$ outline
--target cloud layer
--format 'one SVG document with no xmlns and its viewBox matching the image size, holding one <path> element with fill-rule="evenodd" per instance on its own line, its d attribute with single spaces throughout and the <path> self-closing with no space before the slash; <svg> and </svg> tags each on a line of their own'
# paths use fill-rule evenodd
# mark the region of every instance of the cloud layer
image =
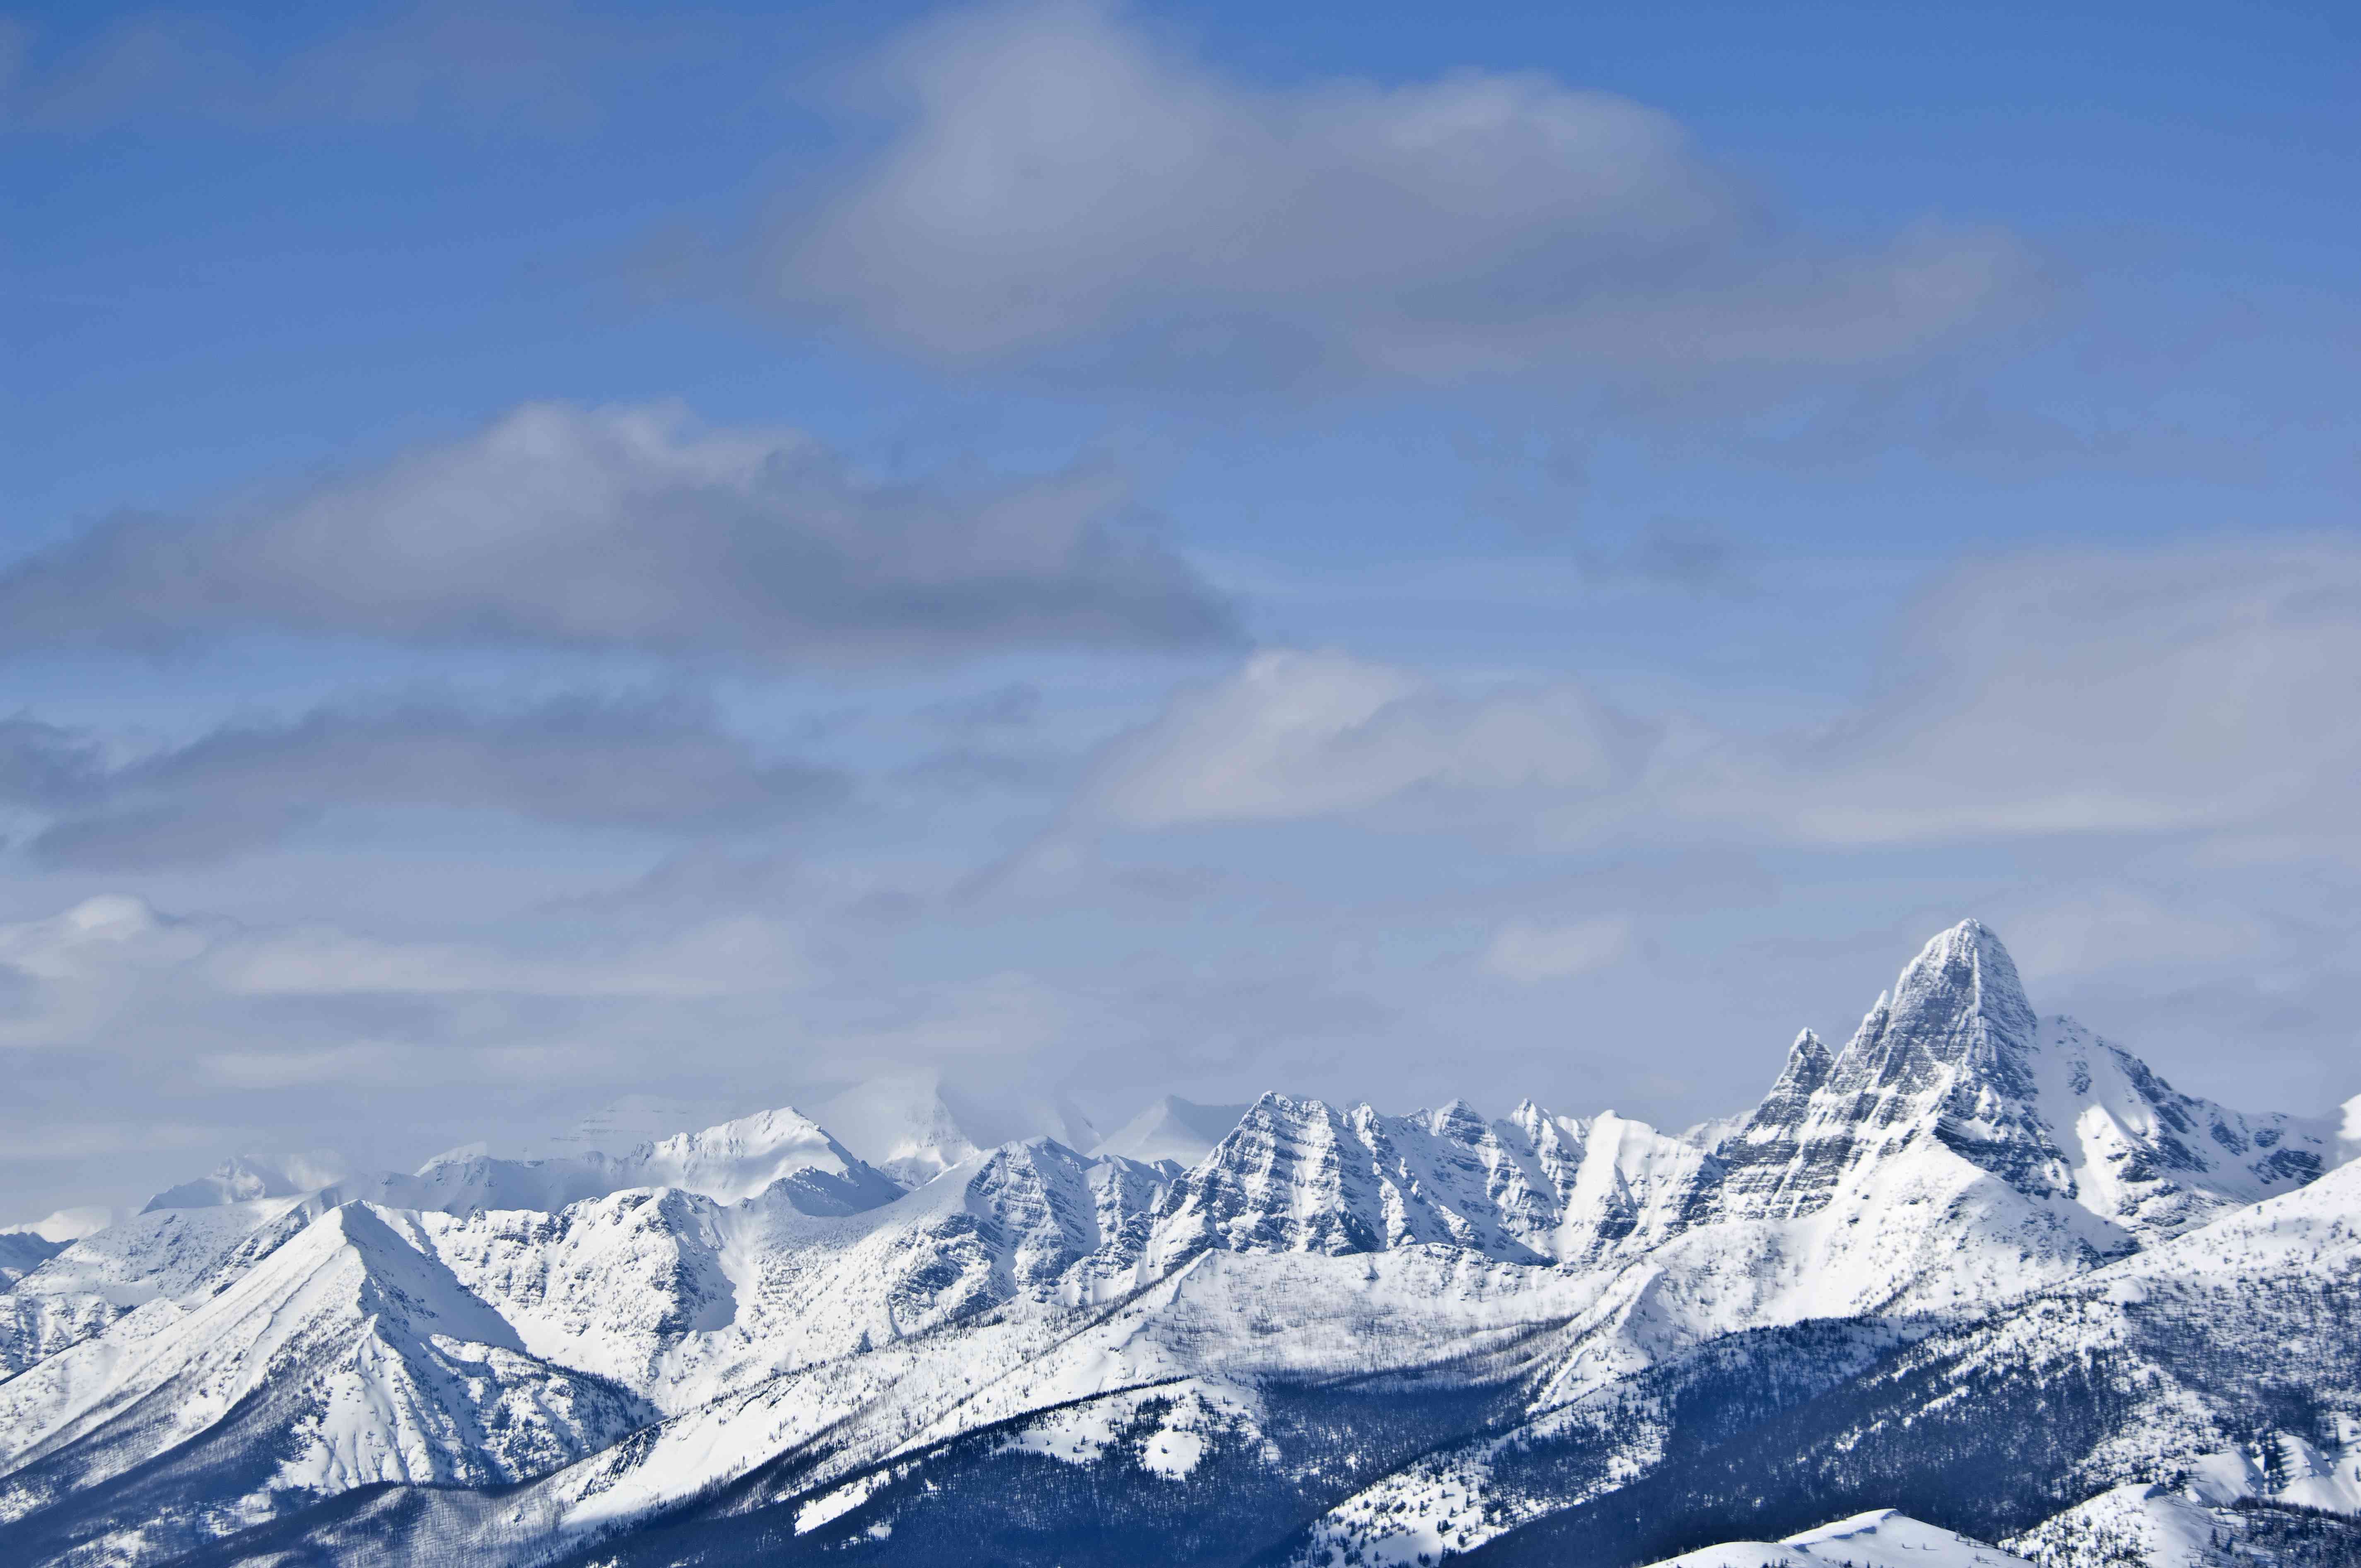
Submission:
<svg viewBox="0 0 2361 1568">
<path fill-rule="evenodd" d="M 1139 530 L 1137 510 L 1117 477 L 1091 469 L 968 486 L 869 481 L 813 437 L 780 429 L 697 430 L 675 409 L 521 407 L 478 433 L 280 503 L 196 521 L 120 516 L 0 572 L 0 652 L 90 645 L 149 650 L 257 630 L 449 646 L 520 646 L 833 666 L 1055 645 L 1170 647 L 1215 643 L 1234 633 L 1230 609 L 1191 569 Z"/>
<path fill-rule="evenodd" d="M 1399 827 L 1517 820 L 1536 842 L 1557 846 L 1694 839 L 1845 850 L 2065 837 L 2342 832 L 2361 802 L 2361 718 L 2351 699 L 2352 671 L 2361 667 L 2361 551 L 2327 540 L 2267 548 L 2018 556 L 1960 568 L 1907 608 L 1878 687 L 1832 724 L 1756 732 L 1673 714 L 1625 715 L 1577 679 L 1503 690 L 1478 688 L 1337 652 L 1265 651 L 1217 683 L 1180 694 L 1159 718 L 1110 749 L 1081 806 L 1080 821 L 1123 827 L 1356 817 Z"/>
<path fill-rule="evenodd" d="M 1427 810 L 1448 813 L 1450 799 L 1473 792 L 1530 792 L 1543 798 L 1606 792 L 1628 781 L 1647 743 L 1645 730 L 1570 684 L 1474 696 L 1449 692 L 1411 672 L 1330 652 L 1276 650 L 1257 654 L 1227 679 L 1183 694 L 1154 722 L 1113 748 L 1080 805 L 1083 817 L 1142 828 L 1220 821 L 1281 820 L 1353 813 L 1419 795 Z"/>
<path fill-rule="evenodd" d="M 45 818 L 27 846 L 36 860 L 49 865 L 121 869 L 217 860 L 272 844 L 338 810 L 396 808 L 484 812 L 574 828 L 626 829 L 697 836 L 772 827 L 807 817 L 843 799 L 850 781 L 829 768 L 765 757 L 742 738 L 725 731 L 706 704 L 677 697 L 623 699 L 576 696 L 500 709 L 430 697 L 320 708 L 291 723 L 234 722 L 185 745 L 115 762 L 97 740 L 23 718 L 0 724 L 0 799 Z"/>
<path fill-rule="evenodd" d="M 953 363 L 1021 358 L 1092 375 L 1267 383 L 1376 375 L 1422 381 L 1583 370 L 1686 380 L 1741 367 L 1853 367 L 1903 357 L 2015 303 L 2033 283 L 2027 256 L 2006 236 L 1922 225 L 1865 248 L 1801 242 L 1693 148 L 1670 117 L 1613 94 L 1575 90 L 1540 74 L 1464 71 L 1402 87 L 1336 80 L 1280 90 L 1225 79 L 1107 5 L 1054 2 L 959 16 L 918 31 L 887 60 L 883 88 L 901 117 L 894 135 L 825 202 L 796 215 L 775 237 L 766 268 L 781 302 Z"/>
</svg>

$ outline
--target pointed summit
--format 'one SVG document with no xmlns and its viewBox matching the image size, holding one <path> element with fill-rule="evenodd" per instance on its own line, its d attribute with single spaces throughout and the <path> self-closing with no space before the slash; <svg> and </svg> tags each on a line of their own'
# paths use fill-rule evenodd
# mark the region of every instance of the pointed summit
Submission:
<svg viewBox="0 0 2361 1568">
<path fill-rule="evenodd" d="M 1839 1059 L 1837 1079 L 1850 1087 L 1913 1088 L 1930 1082 L 1944 1068 L 1965 1067 L 1990 1071 L 2022 1070 L 2020 1059 L 2035 1042 L 2038 1025 L 2011 958 L 1996 937 L 1980 922 L 1970 918 L 1932 938 L 1904 970 L 1893 992 L 1867 1015 Z"/>
<path fill-rule="evenodd" d="M 1834 1058 L 1814 1030 L 1804 1028 L 1791 1044 L 1787 1063 L 1782 1074 L 1782 1083 L 1790 1083 L 1806 1092 L 1817 1087 L 1833 1066 Z"/>
<path fill-rule="evenodd" d="M 1828 1074 L 1827 1091 L 1840 1099 L 1855 1133 L 1869 1136 L 1936 1113 L 1935 1135 L 1957 1153 L 2028 1194 L 2071 1195 L 2076 1186 L 2070 1168 L 2038 1112 L 2036 1065 L 2040 1028 L 2007 950 L 1987 927 L 1971 918 L 1933 938 L 1904 970 L 1891 996 L 1867 1015 Z"/>
<path fill-rule="evenodd" d="M 1780 1078 L 1743 1130 L 1720 1146 L 1732 1172 L 1722 1191 L 1699 1195 L 1696 1216 L 1800 1216 L 1818 1212 L 1856 1172 L 1927 1136 L 2029 1195 L 2071 1194 L 2073 1175 L 2038 1113 L 2035 1066 L 2040 1031 L 2012 960 L 1998 938 L 1979 921 L 1964 920 L 1929 941 L 1865 1017 L 1843 1050 L 1832 1057 L 1808 1030 L 1796 1037 Z"/>
<path fill-rule="evenodd" d="M 1803 1029 L 1792 1044 L 1784 1069 L 1757 1113 L 1758 1118 L 1769 1113 L 1791 1119 L 1799 1117 L 1811 1098 L 1828 1080 L 1837 1060 L 1813 1030 Z"/>
</svg>

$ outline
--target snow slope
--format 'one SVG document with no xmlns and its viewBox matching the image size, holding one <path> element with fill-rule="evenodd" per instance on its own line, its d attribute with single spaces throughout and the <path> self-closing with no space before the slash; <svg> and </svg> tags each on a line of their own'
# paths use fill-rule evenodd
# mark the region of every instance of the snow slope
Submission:
<svg viewBox="0 0 2361 1568">
<path fill-rule="evenodd" d="M 1167 1100 L 1087 1156 L 1047 1136 L 975 1149 L 930 1083 L 874 1085 L 835 1101 L 858 1136 L 783 1109 L 605 1154 L 514 1161 L 460 1152 L 373 1190 L 270 1194 L 272 1168 L 231 1167 L 136 1220 L 76 1242 L 1 1294 L 0 1559 L 160 1563 L 241 1528 L 357 1565 L 435 1547 L 455 1562 L 731 1562 L 850 1548 L 879 1563 L 1036 1553 L 1054 1520 L 1063 1561 L 1279 1561 L 1406 1564 L 1452 1554 L 1543 1562 L 1573 1540 L 1642 1541 L 1741 1495 L 1779 1499 L 1781 1530 L 1861 1508 L 1906 1510 L 1750 1546 L 1770 1519 L 1731 1519 L 1721 1537 L 1777 1561 L 2009 1560 L 1953 1535 L 2021 1533 L 2124 1486 L 2174 1487 L 2258 1434 L 2253 1498 L 2341 1508 L 2361 1482 L 2334 1415 L 2361 1416 L 2361 1166 L 2343 1166 L 2327 1124 L 2235 1113 L 2172 1091 L 2136 1058 L 2064 1020 L 2037 1020 L 1999 942 L 1971 921 L 1929 942 L 1839 1052 L 1800 1036 L 1763 1103 L 1724 1130 L 1677 1137 L 1609 1113 L 1577 1118 L 1526 1102 L 1496 1120 L 1460 1102 L 1404 1115 L 1268 1093 L 1235 1116 Z M 2004 1464 L 1967 1406 L 2040 1442 Z M 1921 1431 L 1984 1459 L 1921 1460 Z"/>
<path fill-rule="evenodd" d="M 0 1377 L 8 1376 L 99 1332 L 126 1311 L 162 1298 L 210 1292 L 225 1285 L 302 1230 L 328 1207 L 315 1194 L 210 1206 L 203 1209 L 150 1211 L 71 1243 L 0 1293 Z"/>
<path fill-rule="evenodd" d="M 365 1204 L 335 1207 L 218 1292 L 191 1302 L 162 1296 L 124 1315 L 105 1330 L 0 1384 L 0 1520 L 27 1520 L 34 1541 L 51 1532 L 126 1562 L 184 1547 L 231 1522 L 256 1522 L 303 1499 L 373 1482 L 484 1486 L 516 1481 L 611 1443 L 653 1417 L 640 1401 L 601 1381 L 553 1368 L 526 1354 L 505 1321 Z M 56 1505 L 117 1482 L 151 1495 L 160 1470 L 189 1472 L 159 1508 L 145 1503 L 122 1512 Z"/>
<path fill-rule="evenodd" d="M 900 1195 L 901 1186 L 854 1156 L 816 1123 L 790 1107 L 754 1114 L 704 1130 L 644 1144 L 621 1157 L 592 1152 L 579 1157 L 518 1161 L 475 1152 L 439 1158 L 410 1177 L 387 1177 L 379 1190 L 389 1206 L 460 1213 L 489 1210 L 533 1210 L 554 1212 L 574 1203 L 638 1188 L 673 1187 L 722 1202 L 739 1201 L 783 1183 L 794 1206 L 815 1215 L 842 1215 L 878 1206 Z"/>
<path fill-rule="evenodd" d="M 1887 1508 L 1869 1512 L 1787 1537 L 1778 1542 L 1733 1542 L 1701 1549 L 1664 1561 L 1654 1568 L 2030 1568 L 2026 1560 Z"/>
</svg>

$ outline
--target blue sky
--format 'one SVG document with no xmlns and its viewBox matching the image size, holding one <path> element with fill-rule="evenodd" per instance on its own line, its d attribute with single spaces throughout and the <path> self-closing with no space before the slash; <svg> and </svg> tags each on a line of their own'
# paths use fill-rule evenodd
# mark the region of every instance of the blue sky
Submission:
<svg viewBox="0 0 2361 1568">
<path fill-rule="evenodd" d="M 2044 1010 L 2073 1010 L 2196 1092 L 2316 1112 L 2354 1092 L 2356 653 L 2361 653 L 2354 18 L 2338 6 L 1124 7 L 37 7 L 0 29 L 9 225 L 7 506 L 0 521 L 0 1046 L 22 1091 L 0 1117 L 1 1185 L 19 1210 L 132 1200 L 229 1152 L 326 1146 L 393 1166 L 476 1136 L 524 1144 L 630 1093 L 743 1110 L 883 1070 L 931 1070 L 1013 1129 L 1066 1104 L 1110 1125 L 1163 1089 L 1214 1101 L 1275 1087 L 1404 1107 L 1452 1096 L 1687 1122 L 1750 1102 L 1798 1025 L 1840 1034 L 1924 936 L 1972 913 L 2010 940 Z"/>
</svg>

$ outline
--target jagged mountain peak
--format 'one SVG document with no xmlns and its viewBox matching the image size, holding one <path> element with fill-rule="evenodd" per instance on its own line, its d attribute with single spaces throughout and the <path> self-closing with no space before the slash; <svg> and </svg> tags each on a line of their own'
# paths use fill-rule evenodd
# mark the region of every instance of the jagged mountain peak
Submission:
<svg viewBox="0 0 2361 1568">
<path fill-rule="evenodd" d="M 1455 1097 L 1442 1105 L 1421 1113 L 1419 1118 L 1437 1136 L 1455 1135 L 1470 1140 L 1480 1137 L 1488 1121 L 1466 1099 Z"/>
<path fill-rule="evenodd" d="M 905 1188 L 851 1152 L 817 1122 L 790 1106 L 763 1111 L 708 1128 L 656 1139 L 620 1156 L 595 1152 L 577 1157 L 519 1161 L 473 1153 L 432 1161 L 411 1177 L 388 1177 L 381 1185 L 384 1198 L 399 1207 L 458 1213 L 506 1208 L 555 1212 L 573 1203 L 633 1188 L 672 1187 L 725 1203 L 741 1202 L 778 1187 L 794 1208 L 814 1216 L 840 1216 L 878 1207 L 901 1196 Z"/>
<path fill-rule="evenodd" d="M 1690 1210 L 1693 1220 L 1795 1220 L 1823 1212 L 1844 1193 L 1848 1206 L 1863 1203 L 1900 1160 L 1945 1190 L 1982 1172 L 2036 1208 L 2026 1222 L 2110 1253 L 2175 1234 L 2229 1203 L 2250 1201 L 2316 1176 L 2330 1150 L 2326 1131 L 2284 1117 L 2249 1117 L 2175 1091 L 2136 1058 L 2061 1019 L 2039 1021 L 2004 945 L 1982 922 L 1966 919 L 1929 940 L 1833 1057 L 1808 1029 L 1795 1036 L 1777 1080 L 1743 1126 L 1719 1144 L 1729 1174 Z M 1944 1154 L 1967 1163 L 1946 1178 L 1938 1171 Z"/>
<path fill-rule="evenodd" d="M 1904 970 L 1892 992 L 1883 994 L 1837 1059 L 1837 1077 L 1860 1084 L 1915 1086 L 1948 1067 L 1967 1066 L 2006 1074 L 2012 1058 L 2032 1048 L 2038 1025 L 2013 960 L 1998 938 L 1978 920 L 1964 920 L 1931 939 Z"/>
<path fill-rule="evenodd" d="M 1806 1029 L 1800 1032 L 1790 1048 L 1782 1070 L 1763 1103 L 1764 1107 L 1785 1102 L 1803 1103 L 1825 1086 L 1834 1069 L 1836 1058 L 1813 1030 Z"/>
<path fill-rule="evenodd" d="M 1323 1507 L 1326 1533 L 1285 1559 L 1269 1540 L 1195 1551 L 1194 1561 L 1346 1562 L 1392 1568 L 1477 1548 L 1670 1462 L 1720 1486 L 1682 1428 L 1703 1418 L 1717 1446 L 1802 1399 L 1898 1365 L 1877 1397 L 1906 1418 L 1949 1360 L 1892 1361 L 1934 1332 L 2013 1355 L 2051 1344 L 2079 1366 L 2152 1329 L 2241 1365 L 2264 1350 L 2290 1368 L 2350 1351 L 2353 1221 L 2361 1165 L 2307 1186 L 2339 1149 L 2333 1124 L 2240 1114 L 2178 1091 L 2125 1050 L 2033 1009 L 1998 938 L 1967 921 L 1926 944 L 1841 1052 L 1803 1030 L 1751 1117 L 1672 1135 L 1609 1110 L 1574 1118 L 1527 1099 L 1496 1121 L 1459 1099 L 1404 1114 L 1271 1092 L 1241 1108 L 1165 1098 L 1113 1140 L 1041 1127 L 1040 1117 L 945 1096 L 930 1076 L 878 1080 L 807 1113 L 786 1105 L 687 1134 L 688 1112 L 548 1161 L 493 1159 L 478 1145 L 386 1183 L 389 1201 L 344 1204 L 353 1187 L 239 1200 L 269 1171 L 225 1168 L 213 1206 L 151 1212 L 45 1258 L 0 1297 L 0 1560 L 65 1563 L 128 1542 L 126 1565 L 259 1560 L 299 1530 L 320 1560 L 351 1563 L 716 1563 L 858 1546 L 889 1564 L 1041 1555 L 1038 1525 L 1112 1508 L 1121 1543 L 1065 1561 L 1129 1563 L 1187 1474 L 1242 1527 Z M 1885 1511 L 1759 1545 L 1763 1563 L 1942 1563 L 1945 1541 Z M 2270 1461 L 2309 1505 L 2361 1486 L 2361 1449 L 2344 1430 L 2283 1438 Z M 2004 1439 L 2069 1410 L 2056 1387 L 2005 1387 L 1960 1383 Z M 760 1552 L 731 1536 L 700 1556 L 670 1511 L 714 1500 L 774 1536 Z M 2205 1313 L 2235 1292 L 2288 1306 L 2289 1332 L 2237 1337 Z M 1881 1498 L 1849 1495 L 1807 1516 L 1730 1517 L 1731 1535 L 1780 1532 Z M 987 1516 L 1006 1497 L 1023 1507 L 1031 1553 L 1001 1551 Z M 1739 1496 L 1775 1496 L 1779 1473 L 1737 1451 Z M 1203 1137 L 1186 1167 L 1118 1142 Z M 261 1534 L 192 1559 L 182 1549 L 253 1519 Z M 911 1160 L 917 1190 L 897 1189 L 862 1158 Z M 152 1531 L 159 1496 L 181 1509 L 171 1536 Z"/>
</svg>

